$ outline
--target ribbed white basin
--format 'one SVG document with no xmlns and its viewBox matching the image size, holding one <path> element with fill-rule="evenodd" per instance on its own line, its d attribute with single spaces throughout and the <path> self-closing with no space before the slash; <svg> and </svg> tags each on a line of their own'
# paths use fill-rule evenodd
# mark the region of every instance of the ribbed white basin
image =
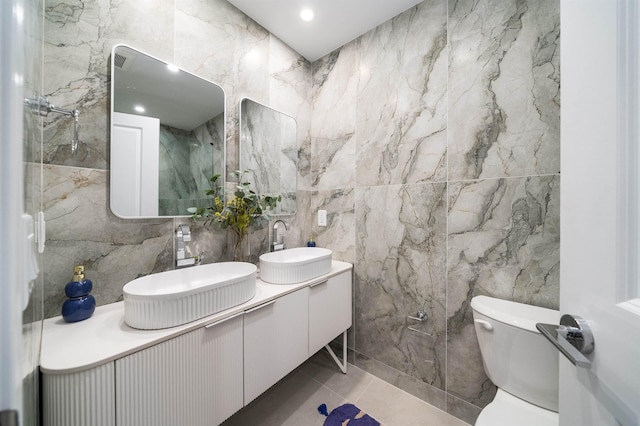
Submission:
<svg viewBox="0 0 640 426">
<path fill-rule="evenodd" d="M 310 247 L 301 247 L 266 253 L 260 256 L 260 279 L 271 284 L 293 284 L 302 282 L 329 273 L 331 269 L 332 251 L 326 248 Z"/>
<path fill-rule="evenodd" d="M 153 274 L 133 280 L 123 287 L 125 315 L 125 321 L 129 326 L 139 329 L 161 329 L 181 325 L 221 311 L 248 301 L 255 296 L 257 267 L 251 263 L 237 262 L 221 262 Z"/>
</svg>

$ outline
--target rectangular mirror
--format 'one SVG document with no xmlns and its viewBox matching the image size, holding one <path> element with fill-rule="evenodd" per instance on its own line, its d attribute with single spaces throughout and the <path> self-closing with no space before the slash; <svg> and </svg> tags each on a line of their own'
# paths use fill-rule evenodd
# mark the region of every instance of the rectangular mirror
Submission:
<svg viewBox="0 0 640 426">
<path fill-rule="evenodd" d="M 126 45 L 115 45 L 111 57 L 111 96 L 110 206 L 113 213 L 122 218 L 142 218 L 188 216 L 187 207 L 207 206 L 205 190 L 210 188 L 209 178 L 217 174 L 224 176 L 225 158 L 225 94 L 220 86 Z"/>
<path fill-rule="evenodd" d="M 253 187 L 259 194 L 270 195 L 282 195 L 282 200 L 273 214 L 279 215 L 292 215 L 296 213 L 297 207 L 296 196 L 298 155 L 296 122 L 294 118 L 245 97 L 241 100 L 240 111 L 240 170 L 247 170 L 246 180 L 252 183 Z"/>
</svg>

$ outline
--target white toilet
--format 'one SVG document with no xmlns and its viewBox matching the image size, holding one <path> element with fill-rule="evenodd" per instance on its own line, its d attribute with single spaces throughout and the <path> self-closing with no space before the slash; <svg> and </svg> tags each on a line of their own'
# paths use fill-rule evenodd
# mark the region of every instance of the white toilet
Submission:
<svg viewBox="0 0 640 426">
<path fill-rule="evenodd" d="M 536 323 L 559 324 L 560 316 L 559 311 L 483 296 L 475 296 L 471 302 L 476 332 L 480 347 L 485 372 L 489 378 L 498 388 L 497 394 L 492 402 L 482 410 L 474 426 L 499 426 L 503 425 L 536 426 L 555 426 L 559 425 L 558 414 L 558 373 L 559 353 L 536 329 Z"/>
</svg>

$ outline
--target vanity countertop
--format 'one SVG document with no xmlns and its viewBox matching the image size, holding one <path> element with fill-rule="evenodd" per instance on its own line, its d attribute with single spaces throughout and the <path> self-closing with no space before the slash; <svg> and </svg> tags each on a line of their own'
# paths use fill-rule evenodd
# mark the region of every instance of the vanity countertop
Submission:
<svg viewBox="0 0 640 426">
<path fill-rule="evenodd" d="M 257 279 L 255 296 L 245 303 L 183 325 L 159 330 L 140 330 L 129 327 L 124 321 L 124 302 L 118 302 L 97 307 L 92 317 L 83 321 L 68 324 L 59 316 L 47 319 L 43 323 L 43 329 L 40 367 L 43 374 L 67 374 L 86 370 L 101 365 L 209 324 L 216 322 L 284 295 L 352 269 L 352 264 L 333 260 L 330 273 L 298 284 L 280 285 L 269 284 Z"/>
</svg>

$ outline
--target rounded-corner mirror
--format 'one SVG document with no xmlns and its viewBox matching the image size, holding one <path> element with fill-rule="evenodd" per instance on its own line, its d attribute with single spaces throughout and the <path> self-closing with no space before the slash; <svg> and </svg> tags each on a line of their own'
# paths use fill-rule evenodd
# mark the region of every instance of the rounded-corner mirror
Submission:
<svg viewBox="0 0 640 426">
<path fill-rule="evenodd" d="M 256 192 L 265 195 L 281 195 L 282 200 L 274 211 L 274 215 L 294 215 L 297 210 L 297 170 L 298 162 L 297 129 L 296 120 L 292 117 L 248 98 L 242 98 L 240 104 L 240 157 L 239 162 L 240 170 L 247 171 L 247 180 L 252 183 Z"/>
<path fill-rule="evenodd" d="M 144 218 L 189 216 L 188 208 L 208 205 L 205 191 L 209 188 L 211 177 L 217 174 L 224 176 L 225 160 L 225 93 L 220 86 L 129 46 L 118 43 L 112 50 L 110 169 L 110 208 L 115 215 L 122 218 Z"/>
</svg>

